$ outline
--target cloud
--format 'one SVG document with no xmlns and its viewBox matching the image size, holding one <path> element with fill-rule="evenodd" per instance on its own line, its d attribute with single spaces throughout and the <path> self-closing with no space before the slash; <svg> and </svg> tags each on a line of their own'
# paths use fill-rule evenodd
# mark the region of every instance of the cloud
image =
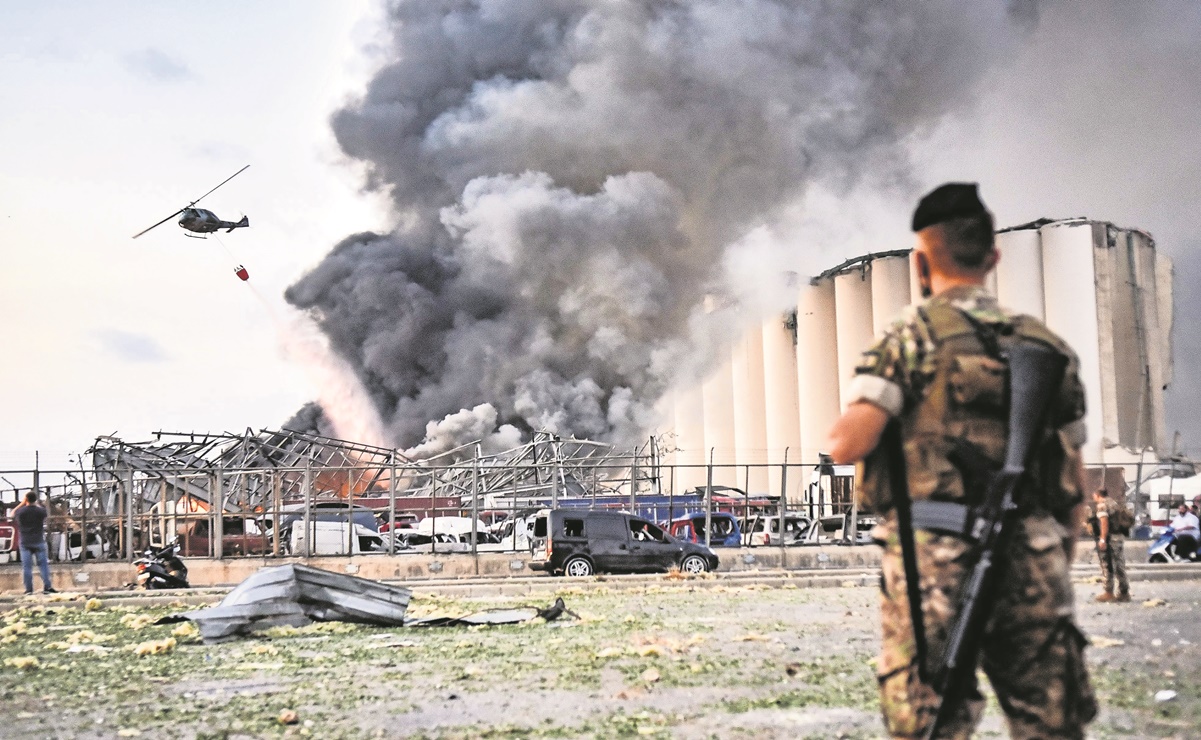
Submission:
<svg viewBox="0 0 1201 740">
<path fill-rule="evenodd" d="M 160 83 L 171 83 L 188 81 L 194 79 L 195 75 L 186 64 L 158 49 L 148 48 L 127 54 L 123 58 L 124 65 L 129 72 L 148 81 Z"/>
<path fill-rule="evenodd" d="M 102 350 L 107 353 L 127 362 L 144 363 L 154 363 L 166 361 L 169 357 L 163 347 L 153 337 L 111 328 L 97 331 L 94 335 L 101 345 Z"/>
</svg>

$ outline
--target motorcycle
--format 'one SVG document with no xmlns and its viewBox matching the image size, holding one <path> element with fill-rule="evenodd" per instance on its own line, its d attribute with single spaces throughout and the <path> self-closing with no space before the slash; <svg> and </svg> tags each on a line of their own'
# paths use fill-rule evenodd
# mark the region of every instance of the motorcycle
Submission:
<svg viewBox="0 0 1201 740">
<path fill-rule="evenodd" d="M 177 555 L 179 547 L 178 541 L 174 541 L 161 548 L 149 547 L 134 564 L 137 570 L 136 584 L 148 590 L 186 588 L 190 588 L 187 576 L 187 567 Z"/>
<path fill-rule="evenodd" d="M 1178 537 L 1171 526 L 1165 528 L 1158 538 L 1148 549 L 1148 562 L 1153 563 L 1186 562 L 1199 562 L 1198 548 L 1196 539 L 1189 536 Z"/>
</svg>

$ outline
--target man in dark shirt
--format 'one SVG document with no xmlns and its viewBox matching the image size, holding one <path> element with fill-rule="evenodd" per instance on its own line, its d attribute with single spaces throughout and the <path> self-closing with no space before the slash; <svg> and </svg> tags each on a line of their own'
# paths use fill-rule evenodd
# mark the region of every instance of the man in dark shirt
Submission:
<svg viewBox="0 0 1201 740">
<path fill-rule="evenodd" d="M 38 496 L 36 489 L 32 489 L 25 496 L 24 503 L 16 508 L 14 515 L 19 535 L 25 594 L 33 594 L 33 560 L 37 559 L 45 593 L 56 593 L 52 587 L 48 561 L 48 552 L 44 534 L 44 523 L 48 515 L 46 509 L 37 504 Z"/>
</svg>

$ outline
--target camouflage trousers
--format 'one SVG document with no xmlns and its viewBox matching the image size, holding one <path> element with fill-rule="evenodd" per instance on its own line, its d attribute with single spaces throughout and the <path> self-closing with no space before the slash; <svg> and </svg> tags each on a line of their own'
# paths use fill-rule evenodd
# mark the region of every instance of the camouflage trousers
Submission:
<svg viewBox="0 0 1201 740">
<path fill-rule="evenodd" d="M 1107 547 L 1103 550 L 1098 546 L 1097 550 L 1106 592 L 1113 593 L 1115 577 L 1121 594 L 1129 594 L 1129 588 L 1124 551 L 1125 536 L 1117 534 L 1111 534 L 1108 540 Z"/>
<path fill-rule="evenodd" d="M 1029 517 L 1021 521 L 1005 551 L 994 560 L 1003 568 L 978 659 L 1007 717 L 1012 738 L 1083 738 L 1085 724 L 1094 718 L 1097 708 L 1083 659 L 1084 638 L 1073 620 L 1073 598 L 1065 528 L 1050 517 Z M 924 738 L 934 718 L 940 699 L 934 688 L 919 678 L 901 554 L 893 520 L 887 520 L 874 533 L 884 544 L 882 563 L 882 648 L 877 667 L 882 709 L 888 732 L 895 738 Z M 969 544 L 958 538 L 918 530 L 916 543 L 925 630 L 929 649 L 926 676 L 934 675 L 955 617 L 960 587 L 968 572 Z M 985 706 L 973 670 L 960 685 L 960 700 L 938 738 L 969 738 Z"/>
</svg>

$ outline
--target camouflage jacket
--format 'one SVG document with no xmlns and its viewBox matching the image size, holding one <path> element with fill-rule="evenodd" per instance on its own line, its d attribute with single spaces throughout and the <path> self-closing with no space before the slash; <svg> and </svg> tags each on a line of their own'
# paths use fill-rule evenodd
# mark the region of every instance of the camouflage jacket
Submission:
<svg viewBox="0 0 1201 740">
<path fill-rule="evenodd" d="M 1089 528 L 1094 539 L 1099 540 L 1101 531 L 1100 522 L 1100 518 L 1109 518 L 1109 513 L 1110 501 L 1107 499 L 1094 502 L 1091 508 L 1090 517 L 1088 522 Z"/>
<path fill-rule="evenodd" d="M 998 335 L 1033 332 L 1070 358 L 1065 378 L 1051 412 L 1051 427 L 1058 432 L 1059 442 L 1036 471 L 1042 486 L 1059 494 L 1046 497 L 1046 508 L 1062 518 L 1065 508 L 1080 500 L 1070 459 L 1085 441 L 1084 393 L 1077 374 L 1077 360 L 1067 345 L 1035 319 L 1007 312 L 981 287 L 961 286 L 945 291 L 919 306 L 908 306 L 863 355 L 848 390 L 847 403 L 870 402 L 902 421 L 910 494 L 915 501 L 928 498 L 955 500 L 973 497 L 947 459 L 948 450 L 959 439 L 970 441 L 994 460 L 1002 459 L 1006 440 L 1005 366 L 981 351 L 947 357 L 941 350 L 937 327 L 946 325 L 946 316 L 961 322 L 959 311 Z M 883 513 L 891 507 L 888 492 L 872 482 L 882 477 L 861 475 L 860 503 L 867 509 Z M 939 376 L 939 363 L 952 363 L 956 368 L 943 372 L 948 388 L 932 388 Z M 941 405 L 932 417 L 931 404 Z"/>
</svg>

